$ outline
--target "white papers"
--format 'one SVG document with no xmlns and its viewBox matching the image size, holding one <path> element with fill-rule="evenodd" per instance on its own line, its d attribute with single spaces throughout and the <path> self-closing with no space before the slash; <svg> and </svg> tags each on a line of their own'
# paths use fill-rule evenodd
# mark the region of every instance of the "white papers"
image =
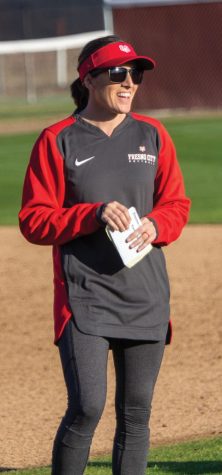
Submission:
<svg viewBox="0 0 222 475">
<path fill-rule="evenodd" d="M 135 208 L 132 207 L 128 210 L 131 218 L 131 222 L 129 228 L 125 231 L 122 232 L 118 231 L 112 231 L 107 225 L 106 230 L 109 237 L 112 241 L 120 255 L 121 258 L 125 266 L 129 268 L 133 267 L 136 263 L 140 261 L 144 256 L 152 250 L 152 245 L 150 244 L 145 247 L 141 252 L 137 252 L 137 247 L 130 249 L 129 247 L 130 243 L 126 243 L 126 240 L 129 235 L 139 227 L 142 223 Z"/>
</svg>

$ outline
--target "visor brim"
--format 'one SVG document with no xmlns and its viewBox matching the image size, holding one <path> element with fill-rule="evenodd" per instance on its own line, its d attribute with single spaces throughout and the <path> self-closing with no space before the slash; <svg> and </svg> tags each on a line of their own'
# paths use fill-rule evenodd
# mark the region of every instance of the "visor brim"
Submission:
<svg viewBox="0 0 222 475">
<path fill-rule="evenodd" d="M 123 57 L 119 58 L 112 58 L 112 60 L 108 60 L 104 62 L 99 65 L 99 68 L 102 68 L 120 66 L 130 62 L 135 62 L 137 66 L 138 64 L 139 69 L 146 70 L 153 70 L 156 64 L 155 61 L 150 58 L 143 56 L 127 56 L 129 57 L 123 59 Z"/>
</svg>

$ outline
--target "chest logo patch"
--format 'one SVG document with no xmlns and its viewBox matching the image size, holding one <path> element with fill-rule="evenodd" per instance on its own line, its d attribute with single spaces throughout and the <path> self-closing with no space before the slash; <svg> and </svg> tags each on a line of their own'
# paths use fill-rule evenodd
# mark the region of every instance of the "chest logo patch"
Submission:
<svg viewBox="0 0 222 475">
<path fill-rule="evenodd" d="M 128 154 L 128 159 L 129 163 L 143 163 L 148 164 L 154 166 L 156 161 L 156 156 L 154 155 L 143 153 L 138 153 L 136 154 Z M 140 152 L 145 150 L 141 150 L 144 147 L 140 147 Z"/>
<path fill-rule="evenodd" d="M 75 163 L 76 166 L 78 167 L 91 160 L 95 158 L 95 156 L 94 156 L 87 158 L 83 160 L 79 161 L 78 158 L 76 158 Z"/>
</svg>

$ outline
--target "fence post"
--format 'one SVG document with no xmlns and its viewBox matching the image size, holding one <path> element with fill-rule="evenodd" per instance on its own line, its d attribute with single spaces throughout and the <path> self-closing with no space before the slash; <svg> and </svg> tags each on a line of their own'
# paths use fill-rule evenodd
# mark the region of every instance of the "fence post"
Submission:
<svg viewBox="0 0 222 475">
<path fill-rule="evenodd" d="M 4 55 L 0 55 L 0 95 L 4 96 L 3 95 L 6 93 L 6 89 L 5 72 L 5 62 Z"/>
<path fill-rule="evenodd" d="M 59 87 L 63 87 L 67 85 L 67 51 L 62 49 L 58 49 L 56 53 L 57 63 L 57 84 Z"/>
<path fill-rule="evenodd" d="M 25 67 L 26 87 L 26 98 L 28 103 L 32 103 L 37 102 L 37 97 L 35 79 L 35 62 L 33 53 L 25 53 L 24 55 Z"/>
</svg>

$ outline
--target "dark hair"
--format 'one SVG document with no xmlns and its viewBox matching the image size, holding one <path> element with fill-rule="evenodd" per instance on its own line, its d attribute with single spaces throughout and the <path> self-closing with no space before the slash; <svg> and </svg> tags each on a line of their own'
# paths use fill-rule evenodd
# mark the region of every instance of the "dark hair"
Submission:
<svg viewBox="0 0 222 475">
<path fill-rule="evenodd" d="M 80 54 L 78 58 L 78 66 L 84 62 L 89 56 L 99 49 L 109 44 L 117 42 L 122 41 L 117 35 L 110 35 L 105 37 L 101 37 L 91 41 L 85 45 Z M 74 101 L 77 106 L 75 113 L 81 111 L 87 106 L 89 94 L 88 89 L 84 85 L 80 79 L 81 78 L 76 78 L 78 79 L 74 80 L 70 87 L 72 97 Z"/>
</svg>

